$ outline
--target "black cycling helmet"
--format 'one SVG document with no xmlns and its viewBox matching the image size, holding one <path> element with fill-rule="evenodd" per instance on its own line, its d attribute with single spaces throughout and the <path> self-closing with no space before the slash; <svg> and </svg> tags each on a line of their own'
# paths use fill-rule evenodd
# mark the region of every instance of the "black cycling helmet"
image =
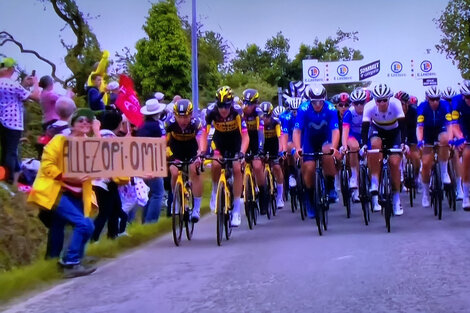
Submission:
<svg viewBox="0 0 470 313">
<path fill-rule="evenodd" d="M 243 100 L 242 98 L 243 104 L 249 105 L 250 104 L 257 104 L 259 100 L 259 94 L 257 90 L 255 89 L 247 89 L 243 91 Z"/>
<path fill-rule="evenodd" d="M 216 100 L 217 104 L 231 105 L 233 102 L 234 98 L 232 90 L 229 86 L 223 86 L 219 88 L 216 93 Z"/>
<path fill-rule="evenodd" d="M 193 106 L 190 100 L 186 99 L 180 99 L 174 104 L 173 108 L 173 112 L 175 116 L 187 116 L 193 113 Z"/>
</svg>

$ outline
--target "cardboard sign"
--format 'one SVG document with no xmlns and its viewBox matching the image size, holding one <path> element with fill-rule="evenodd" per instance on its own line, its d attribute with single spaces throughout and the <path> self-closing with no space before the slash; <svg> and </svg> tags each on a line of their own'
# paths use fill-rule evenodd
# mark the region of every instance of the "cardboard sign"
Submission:
<svg viewBox="0 0 470 313">
<path fill-rule="evenodd" d="M 166 154 L 166 142 L 165 138 L 132 137 L 100 138 L 77 138 L 69 137 L 67 143 L 64 147 L 64 165 L 66 177 L 79 177 L 88 176 L 91 178 L 108 178 L 122 176 L 126 176 L 130 177 L 134 176 L 141 177 L 148 175 L 155 177 L 164 177 L 167 175 Z"/>
</svg>

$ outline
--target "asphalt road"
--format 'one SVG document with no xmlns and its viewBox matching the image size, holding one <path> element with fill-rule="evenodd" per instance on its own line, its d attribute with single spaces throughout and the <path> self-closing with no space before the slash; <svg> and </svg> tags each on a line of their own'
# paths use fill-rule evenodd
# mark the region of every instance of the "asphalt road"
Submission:
<svg viewBox="0 0 470 313">
<path fill-rule="evenodd" d="M 359 204 L 353 206 L 351 219 L 346 219 L 344 208 L 336 203 L 330 210 L 329 230 L 320 238 L 313 220 L 301 221 L 298 212 L 294 214 L 287 207 L 269 222 L 263 216 L 255 230 L 249 230 L 243 217 L 242 226 L 234 231 L 231 239 L 218 248 L 215 237 L 215 215 L 207 216 L 200 221 L 191 242 L 183 241 L 181 247 L 175 247 L 170 234 L 158 239 L 129 254 L 102 265 L 93 275 L 67 281 L 10 307 L 7 312 L 201 312 L 448 312 L 470 312 L 470 214 L 461 210 L 461 202 L 456 213 L 445 208 L 442 221 L 438 221 L 430 210 L 417 206 L 409 209 L 406 195 L 401 194 L 406 214 L 392 219 L 392 233 L 386 233 L 384 220 L 380 213 L 374 213 L 369 227 L 364 225 Z"/>
</svg>

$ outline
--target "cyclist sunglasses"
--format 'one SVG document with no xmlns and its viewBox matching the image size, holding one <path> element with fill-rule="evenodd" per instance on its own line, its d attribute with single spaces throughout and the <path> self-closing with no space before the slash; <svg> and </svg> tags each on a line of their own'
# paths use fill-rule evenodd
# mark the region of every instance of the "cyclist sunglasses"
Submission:
<svg viewBox="0 0 470 313">
<path fill-rule="evenodd" d="M 376 99 L 377 104 L 378 103 L 383 102 L 388 102 L 389 98 L 379 98 L 381 99 Z"/>
<path fill-rule="evenodd" d="M 348 108 L 350 105 L 346 103 L 339 103 L 338 102 L 337 107 L 341 108 L 346 107 L 344 108 Z"/>
<path fill-rule="evenodd" d="M 353 105 L 357 106 L 362 105 L 366 104 L 365 103 L 365 101 L 356 101 L 358 102 L 353 102 Z"/>
<path fill-rule="evenodd" d="M 319 106 L 323 105 L 324 101 L 325 100 L 311 100 L 312 105 L 317 106 Z"/>
<path fill-rule="evenodd" d="M 218 102 L 217 105 L 218 108 L 226 108 L 226 109 L 231 107 L 231 103 L 228 103 Z"/>
<path fill-rule="evenodd" d="M 438 97 L 434 97 L 436 98 L 429 98 L 430 103 L 432 101 L 438 101 L 441 99 Z"/>
</svg>

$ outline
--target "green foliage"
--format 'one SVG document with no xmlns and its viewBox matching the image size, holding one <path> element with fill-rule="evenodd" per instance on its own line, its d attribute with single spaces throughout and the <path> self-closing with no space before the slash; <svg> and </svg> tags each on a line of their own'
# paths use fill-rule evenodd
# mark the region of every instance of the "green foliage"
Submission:
<svg viewBox="0 0 470 313">
<path fill-rule="evenodd" d="M 227 85 L 231 87 L 237 96 L 241 97 L 244 89 L 253 88 L 257 89 L 260 95 L 260 101 L 268 101 L 272 102 L 276 107 L 277 103 L 277 87 L 269 84 L 257 75 L 245 75 L 240 72 L 236 72 L 225 75 L 223 81 L 223 85 Z"/>
<path fill-rule="evenodd" d="M 440 17 L 435 22 L 443 33 L 442 37 L 439 44 L 435 46 L 440 53 L 445 53 L 447 58 L 452 59 L 453 63 L 456 63 L 462 74 L 465 79 L 470 79 L 470 0 L 451 0 Z"/>
<path fill-rule="evenodd" d="M 153 4 L 149 11 L 149 15 L 146 22 L 143 27 L 148 37 L 139 40 L 136 45 L 137 52 L 135 58 L 135 63 L 131 68 L 137 91 L 144 96 L 152 94 L 156 91 L 163 91 L 169 95 L 179 94 L 183 97 L 190 97 L 191 91 L 191 55 L 187 43 L 181 20 L 178 15 L 174 0 L 166 0 Z"/>
<path fill-rule="evenodd" d="M 99 43 L 95 35 L 91 30 L 87 20 L 90 16 L 85 16 L 79 9 L 75 0 L 39 0 L 42 2 L 50 2 L 55 12 L 69 27 L 76 37 L 76 42 L 73 44 L 67 44 L 62 38 L 61 42 L 63 47 L 67 49 L 67 53 L 64 59 L 67 66 L 71 71 L 73 75 L 65 81 L 66 84 L 70 82 L 74 85 L 77 94 L 81 95 L 85 94 L 85 90 L 84 86 L 87 81 L 89 74 L 93 71 L 95 63 L 101 59 L 102 54 Z"/>
<path fill-rule="evenodd" d="M 37 259 L 46 240 L 46 230 L 37 217 L 37 209 L 26 204 L 26 195 L 17 192 L 12 196 L 10 188 L 4 183 L 0 181 L 0 273 L 22 265 L 26 265 Z M 4 285 L 0 283 L 3 289 Z"/>
</svg>

